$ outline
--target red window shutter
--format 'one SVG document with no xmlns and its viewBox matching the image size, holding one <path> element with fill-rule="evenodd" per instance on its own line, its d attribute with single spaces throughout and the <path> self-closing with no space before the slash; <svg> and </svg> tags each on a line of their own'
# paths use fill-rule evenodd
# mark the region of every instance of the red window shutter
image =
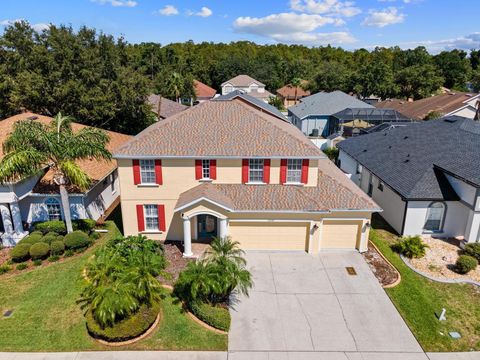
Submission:
<svg viewBox="0 0 480 360">
<path fill-rule="evenodd" d="M 309 159 L 303 159 L 302 164 L 302 168 L 301 181 L 303 184 L 307 184 L 308 182 L 308 177 L 309 163 Z"/>
<path fill-rule="evenodd" d="M 244 184 L 248 182 L 249 178 L 249 160 L 247 159 L 243 159 L 242 162 L 242 183 Z"/>
<path fill-rule="evenodd" d="M 216 167 L 216 160 L 210 160 L 210 177 L 212 180 L 216 180 L 217 176 Z"/>
<path fill-rule="evenodd" d="M 137 217 L 138 228 L 138 232 L 142 232 L 145 231 L 144 212 L 144 210 L 143 205 L 136 205 Z"/>
<path fill-rule="evenodd" d="M 280 182 L 281 184 L 285 184 L 287 181 L 287 159 L 281 159 L 280 172 Z"/>
<path fill-rule="evenodd" d="M 264 183 L 269 184 L 270 182 L 270 159 L 265 159 L 264 162 L 264 168 L 263 179 Z"/>
<path fill-rule="evenodd" d="M 203 176 L 202 171 L 202 160 L 195 160 L 195 179 L 197 180 L 202 179 Z"/>
<path fill-rule="evenodd" d="M 165 232 L 166 230 L 165 213 L 165 209 L 164 205 L 159 205 L 157 206 L 158 210 L 158 219 L 159 225 L 158 223 L 159 229 L 160 231 Z"/>
<path fill-rule="evenodd" d="M 163 184 L 162 169 L 162 165 L 161 160 L 157 159 L 156 161 L 155 159 L 155 170 L 156 184 L 161 185 Z"/>
<path fill-rule="evenodd" d="M 141 183 L 140 170 L 140 164 L 139 160 L 132 160 L 133 168 L 134 184 L 137 185 Z"/>
</svg>

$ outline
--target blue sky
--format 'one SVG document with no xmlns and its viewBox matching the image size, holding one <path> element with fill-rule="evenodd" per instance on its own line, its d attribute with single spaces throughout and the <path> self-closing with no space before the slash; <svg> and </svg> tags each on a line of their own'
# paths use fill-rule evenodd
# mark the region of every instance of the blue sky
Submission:
<svg viewBox="0 0 480 360">
<path fill-rule="evenodd" d="M 249 40 L 259 43 L 292 43 L 313 46 L 330 44 L 350 49 L 366 47 L 398 45 L 405 48 L 423 45 L 433 52 L 454 48 L 470 49 L 480 47 L 480 26 L 478 20 L 480 0 L 346 0 L 202 0 L 198 1 L 158 0 L 2 0 L 0 4 L 0 25 L 5 26 L 19 19 L 25 19 L 37 28 L 42 29 L 48 24 L 70 24 L 75 28 L 84 25 L 96 28 L 110 34 L 122 35 L 131 43 L 150 41 L 164 44 L 188 40 L 222 42 Z"/>
</svg>

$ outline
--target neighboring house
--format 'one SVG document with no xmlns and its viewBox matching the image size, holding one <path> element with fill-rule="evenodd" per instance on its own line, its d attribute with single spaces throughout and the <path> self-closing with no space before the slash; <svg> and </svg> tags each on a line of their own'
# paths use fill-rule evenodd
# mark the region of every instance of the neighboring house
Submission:
<svg viewBox="0 0 480 360">
<path fill-rule="evenodd" d="M 480 94 L 476 94 L 459 92 L 453 92 L 449 91 L 449 92 L 415 101 L 410 101 L 394 99 L 390 99 L 374 104 L 378 108 L 391 108 L 396 110 L 408 117 L 415 120 L 423 120 L 430 113 L 436 112 L 441 116 L 451 116 L 455 115 L 473 119 L 477 110 L 480 98 Z"/>
<path fill-rule="evenodd" d="M 432 121 L 417 123 L 344 140 L 337 145 L 340 150 L 339 163 L 341 169 L 351 175 L 351 179 L 357 184 L 383 208 L 382 217 L 401 235 L 433 234 L 442 237 L 462 237 L 468 242 L 479 242 L 480 235 L 480 123 L 469 119 L 454 116 Z"/>
<path fill-rule="evenodd" d="M 238 90 L 237 90 L 225 95 L 218 96 L 215 100 L 221 101 L 222 100 L 229 100 L 238 99 L 248 103 L 249 104 L 254 107 L 261 112 L 265 112 L 278 118 L 284 121 L 288 121 L 287 117 L 279 110 L 275 107 L 271 105 Z"/>
<path fill-rule="evenodd" d="M 291 123 L 300 129 L 306 136 L 317 137 L 321 137 L 325 138 L 332 134 L 341 131 L 338 120 L 333 115 L 348 108 L 376 109 L 373 106 L 361 101 L 356 98 L 341 91 L 334 91 L 332 92 L 320 92 L 304 98 L 297 104 L 288 108 L 288 117 Z"/>
<path fill-rule="evenodd" d="M 205 84 L 199 81 L 195 80 L 194 81 L 193 83 L 194 85 L 196 97 L 196 102 L 201 103 L 208 100 L 212 99 L 216 96 L 217 92 L 216 90 Z"/>
<path fill-rule="evenodd" d="M 207 101 L 151 126 L 116 151 L 122 194 L 122 209 L 125 235 L 142 234 L 157 240 L 184 241 L 184 256 L 192 256 L 192 241 L 205 241 L 214 236 L 231 236 L 244 249 L 307 251 L 313 253 L 328 249 L 366 250 L 371 213 L 381 209 L 359 189 L 317 148 L 297 129 L 289 123 L 262 110 L 241 98 Z"/>
<path fill-rule="evenodd" d="M 264 102 L 268 102 L 269 98 L 275 96 L 265 89 L 265 84 L 262 83 L 254 79 L 247 75 L 239 75 L 221 84 L 222 95 L 226 95 L 236 90 L 246 93 L 253 97 L 257 98 L 264 101 Z"/>
<path fill-rule="evenodd" d="M 26 235 L 30 224 L 40 221 L 63 219 L 58 188 L 53 184 L 52 171 L 9 184 L 0 185 L 0 236 L 4 245 L 13 246 Z M 69 194 L 70 208 L 73 219 L 91 218 L 97 220 L 107 213 L 118 204 L 120 193 L 116 160 L 109 161 L 92 159 L 79 161 L 77 163 L 93 181 L 89 191 L 81 192 L 74 188 L 69 188 Z M 29 119 L 49 124 L 52 118 L 31 113 L 24 113 L 0 121 L 0 159 L 4 156 L 1 146 L 13 129 L 14 124 L 18 121 Z M 108 131 L 110 141 L 107 147 L 110 151 L 130 140 L 130 136 Z M 72 127 L 74 131 L 80 130 L 84 125 L 73 123 Z"/>
<path fill-rule="evenodd" d="M 290 84 L 288 84 L 277 90 L 277 95 L 282 101 L 285 108 L 292 106 L 297 104 L 299 100 L 305 97 L 310 96 L 310 91 L 306 90 L 301 86 L 295 87 Z M 306 80 L 301 83 L 305 86 L 306 84 Z"/>
<path fill-rule="evenodd" d="M 162 120 L 187 109 L 189 107 L 184 105 L 168 99 L 160 96 L 160 95 L 151 94 L 146 101 L 152 106 L 152 110 L 156 115 L 158 120 Z"/>
</svg>

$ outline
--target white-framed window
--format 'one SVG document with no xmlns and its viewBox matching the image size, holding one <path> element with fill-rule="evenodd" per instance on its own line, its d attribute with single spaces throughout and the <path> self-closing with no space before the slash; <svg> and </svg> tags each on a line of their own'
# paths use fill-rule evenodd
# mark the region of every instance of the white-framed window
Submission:
<svg viewBox="0 0 480 360">
<path fill-rule="evenodd" d="M 440 232 L 442 229 L 444 217 L 445 209 L 445 204 L 441 202 L 434 202 L 429 205 L 427 212 L 426 219 L 425 221 L 424 230 L 428 232 Z"/>
<path fill-rule="evenodd" d="M 301 182 L 302 170 L 302 159 L 287 159 L 287 183 L 299 183 Z"/>
<path fill-rule="evenodd" d="M 140 169 L 141 183 L 144 184 L 155 184 L 156 182 L 155 169 L 155 161 L 153 160 L 140 160 Z"/>
<path fill-rule="evenodd" d="M 264 160 L 262 159 L 250 159 L 249 162 L 249 179 L 248 181 L 252 183 L 263 183 L 264 175 L 263 177 L 264 171 Z"/>
<path fill-rule="evenodd" d="M 157 205 L 144 205 L 145 228 L 145 230 L 150 231 L 158 231 L 159 229 L 158 207 Z"/>
<path fill-rule="evenodd" d="M 250 90 L 253 91 L 258 91 L 259 87 L 258 84 L 253 83 L 253 84 L 250 85 Z"/>
<path fill-rule="evenodd" d="M 361 174 L 363 169 L 362 165 L 358 163 L 357 162 L 356 173 L 357 174 Z"/>
<path fill-rule="evenodd" d="M 202 178 L 205 179 L 210 179 L 211 175 L 210 166 L 210 160 L 202 160 Z"/>
<path fill-rule="evenodd" d="M 56 220 L 62 220 L 61 208 L 60 204 L 58 200 L 54 198 L 50 198 L 45 201 L 45 202 L 47 209 L 48 217 L 49 221 Z"/>
<path fill-rule="evenodd" d="M 232 85 L 226 85 L 224 88 L 225 95 L 226 94 L 230 93 L 234 90 Z"/>
</svg>

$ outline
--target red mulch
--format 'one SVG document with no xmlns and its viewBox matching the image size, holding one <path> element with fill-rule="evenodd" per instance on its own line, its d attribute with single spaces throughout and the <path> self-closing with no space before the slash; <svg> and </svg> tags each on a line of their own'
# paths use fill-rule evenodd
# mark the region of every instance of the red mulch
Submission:
<svg viewBox="0 0 480 360">
<path fill-rule="evenodd" d="M 10 259 L 9 252 L 10 252 L 10 248 L 2 248 L 4 249 L 0 249 L 0 265 L 1 265 L 6 262 Z"/>
<path fill-rule="evenodd" d="M 187 265 L 192 259 L 183 258 L 182 249 L 178 247 L 175 243 L 164 243 L 164 253 L 167 260 L 168 264 L 165 270 L 169 275 L 168 277 L 158 276 L 159 280 L 164 284 L 173 286 L 177 279 L 180 273 Z"/>
<path fill-rule="evenodd" d="M 374 274 L 382 286 L 386 286 L 394 283 L 398 278 L 398 274 L 396 270 L 387 262 L 385 260 L 369 242 L 367 252 L 363 253 L 364 257 L 371 269 Z"/>
</svg>

